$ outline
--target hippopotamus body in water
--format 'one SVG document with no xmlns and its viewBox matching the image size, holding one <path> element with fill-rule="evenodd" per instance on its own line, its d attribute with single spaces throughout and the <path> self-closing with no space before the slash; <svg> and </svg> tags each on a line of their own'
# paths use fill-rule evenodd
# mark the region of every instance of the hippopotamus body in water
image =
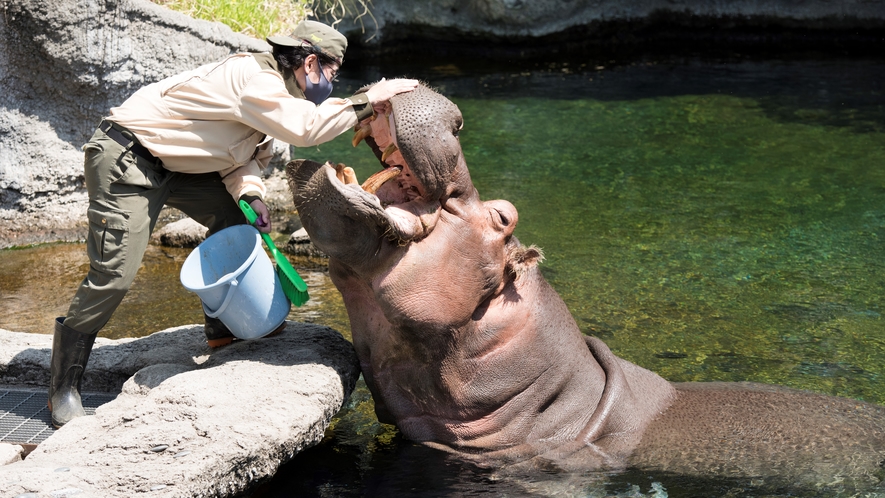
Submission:
<svg viewBox="0 0 885 498">
<path fill-rule="evenodd" d="M 615 356 L 600 339 L 583 335 L 563 301 L 542 276 L 537 265 L 543 258 L 539 248 L 522 245 L 512 234 L 519 218 L 513 204 L 503 200 L 482 201 L 471 180 L 458 139 L 463 117 L 455 104 L 423 85 L 414 91 L 394 97 L 388 110 L 357 126 L 354 146 L 364 138 L 385 167 L 360 186 L 349 168 L 303 160 L 291 162 L 286 168 L 297 211 L 314 244 L 328 254 L 331 279 L 343 296 L 351 324 L 353 342 L 380 421 L 396 425 L 404 436 L 481 462 L 555 465 L 560 468 L 621 469 L 631 466 L 694 475 L 813 477 L 849 474 L 877 480 L 885 457 L 885 406 L 772 386 L 743 383 L 671 383 L 652 372 Z"/>
</svg>

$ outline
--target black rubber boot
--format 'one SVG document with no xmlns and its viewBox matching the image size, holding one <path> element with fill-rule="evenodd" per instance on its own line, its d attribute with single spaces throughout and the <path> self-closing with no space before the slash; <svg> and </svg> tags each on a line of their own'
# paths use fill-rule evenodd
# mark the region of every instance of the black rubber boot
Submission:
<svg viewBox="0 0 885 498">
<path fill-rule="evenodd" d="M 204 314 L 205 320 L 204 332 L 206 336 L 208 344 L 210 348 L 216 348 L 228 345 L 236 338 L 234 336 L 230 331 L 219 319 L 210 317 Z"/>
<path fill-rule="evenodd" d="M 51 355 L 51 377 L 50 381 L 48 406 L 51 413 L 52 424 L 58 429 L 74 418 L 84 416 L 85 412 L 82 406 L 80 394 L 81 381 L 97 334 L 83 334 L 63 324 L 64 317 L 56 318 Z"/>
</svg>

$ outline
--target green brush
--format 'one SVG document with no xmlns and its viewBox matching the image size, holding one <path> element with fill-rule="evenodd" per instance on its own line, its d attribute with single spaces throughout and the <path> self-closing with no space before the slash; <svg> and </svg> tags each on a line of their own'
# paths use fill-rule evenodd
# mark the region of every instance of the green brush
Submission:
<svg viewBox="0 0 885 498">
<path fill-rule="evenodd" d="M 276 271 L 280 279 L 282 288 L 289 301 L 296 306 L 300 306 L 306 302 L 309 298 L 306 284 L 298 274 L 284 255 L 278 251 L 269 235 L 265 233 L 260 233 L 262 238 L 273 256 L 277 266 Z M 258 217 L 256 213 L 245 200 L 240 200 L 239 205 L 250 224 L 254 224 Z"/>
</svg>

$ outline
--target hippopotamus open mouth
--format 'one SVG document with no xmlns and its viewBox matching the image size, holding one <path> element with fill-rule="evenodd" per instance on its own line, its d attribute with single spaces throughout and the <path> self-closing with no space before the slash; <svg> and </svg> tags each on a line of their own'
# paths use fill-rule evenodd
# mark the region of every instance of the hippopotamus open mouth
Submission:
<svg viewBox="0 0 885 498">
<path fill-rule="evenodd" d="M 426 238 L 436 228 L 442 210 L 457 211 L 456 203 L 469 204 L 479 200 L 465 163 L 458 137 L 463 121 L 460 111 L 455 104 L 422 84 L 414 91 L 393 97 L 387 110 L 357 125 L 353 141 L 355 147 L 365 140 L 381 163 L 382 169 L 358 186 L 353 171 L 342 164 L 320 164 L 310 161 L 293 161 L 287 168 L 290 185 L 301 220 L 316 245 L 327 254 L 353 266 L 359 266 L 368 254 L 376 258 L 385 245 L 403 246 Z M 504 206 L 503 210 L 512 212 L 507 221 L 515 221 L 515 210 Z M 347 234 L 353 245 L 340 240 L 341 234 Z M 407 115 L 408 119 L 396 120 L 397 115 Z M 330 210 L 345 217 L 330 216 Z"/>
<path fill-rule="evenodd" d="M 463 122 L 459 108 L 423 85 L 413 92 L 391 100 L 390 113 L 382 113 L 357 127 L 353 142 L 356 147 L 364 138 L 385 168 L 364 183 L 364 189 L 376 194 L 384 205 L 403 204 L 419 199 L 439 199 L 451 192 L 452 174 L 460 166 L 465 166 L 458 138 Z M 408 115 L 410 119 L 404 119 L 398 125 L 396 115 Z M 384 183 L 393 178 L 397 180 L 392 183 Z"/>
</svg>

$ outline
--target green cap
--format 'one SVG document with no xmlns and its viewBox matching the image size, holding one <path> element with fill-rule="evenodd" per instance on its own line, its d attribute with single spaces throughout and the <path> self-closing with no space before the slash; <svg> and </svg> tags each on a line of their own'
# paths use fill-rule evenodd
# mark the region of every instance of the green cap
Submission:
<svg viewBox="0 0 885 498">
<path fill-rule="evenodd" d="M 273 46 L 294 47 L 309 45 L 317 47 L 326 55 L 334 59 L 338 64 L 342 64 L 347 45 L 346 37 L 330 26 L 316 21 L 305 20 L 299 23 L 291 34 L 287 36 L 273 36 L 266 38 L 267 42 Z"/>
</svg>

